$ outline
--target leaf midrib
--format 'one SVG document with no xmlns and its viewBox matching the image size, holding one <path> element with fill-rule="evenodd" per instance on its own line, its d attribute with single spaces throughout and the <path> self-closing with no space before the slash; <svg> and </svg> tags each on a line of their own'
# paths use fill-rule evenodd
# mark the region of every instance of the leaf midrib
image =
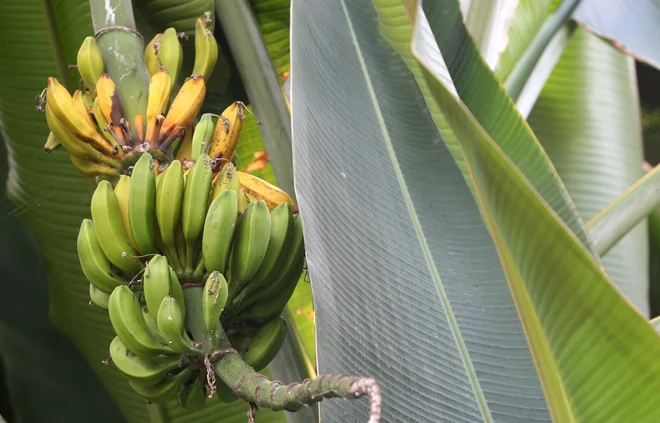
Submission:
<svg viewBox="0 0 660 423">
<path fill-rule="evenodd" d="M 393 145 L 370 77 L 367 68 L 351 19 L 344 0 L 340 0 L 341 7 L 347 22 L 351 38 L 354 44 L 360 67 L 363 72 L 371 101 L 374 106 L 374 110 L 385 141 L 387 150 L 392 162 L 395 174 L 411 217 L 412 223 L 425 259 L 444 309 L 447 320 L 471 384 L 484 421 L 493 422 L 487 402 L 477 376 L 476 371 L 471 361 L 467 348 L 452 310 L 450 302 L 441 280 L 440 276 L 434 264 L 432 254 L 416 213 L 415 207 L 407 188 L 403 174 L 397 160 Z"/>
</svg>

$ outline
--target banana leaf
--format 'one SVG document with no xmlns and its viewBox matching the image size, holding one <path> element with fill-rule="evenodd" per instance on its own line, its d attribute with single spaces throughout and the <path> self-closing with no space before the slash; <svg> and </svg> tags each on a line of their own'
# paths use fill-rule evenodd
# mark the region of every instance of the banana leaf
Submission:
<svg viewBox="0 0 660 423">
<path fill-rule="evenodd" d="M 374 376 L 382 385 L 387 403 L 383 418 L 388 421 L 550 421 L 610 421 L 656 419 L 659 412 L 647 374 L 660 372 L 655 358 L 660 342 L 644 318 L 630 308 L 601 269 L 579 218 L 571 217 L 572 204 L 568 196 L 543 194 L 540 171 L 530 172 L 530 162 L 543 163 L 542 155 L 532 155 L 531 142 L 514 143 L 530 129 L 504 131 L 519 119 L 485 68 L 463 26 L 455 1 L 424 2 L 424 11 L 434 33 L 417 26 L 413 48 L 424 69 L 411 68 L 410 57 L 400 57 L 386 47 L 386 38 L 398 52 L 405 51 L 407 12 L 390 1 L 374 1 L 378 15 L 363 2 L 307 2 L 294 3 L 292 18 L 294 161 L 296 165 L 296 182 L 308 249 L 308 263 L 317 309 L 319 370 Z M 361 421 L 365 414 L 358 404 L 327 403 L 322 406 L 322 421 Z M 454 135 L 457 145 L 448 148 L 447 127 L 436 127 L 438 110 Z M 498 145 L 503 138 L 513 140 L 507 145 Z M 463 153 L 461 166 L 453 158 Z M 426 86 L 414 78 L 422 74 Z"/>
<path fill-rule="evenodd" d="M 639 103 L 632 59 L 591 33 L 579 28 L 571 38 L 563 55 L 543 90 L 528 120 L 557 169 L 584 220 L 590 219 L 642 176 L 642 142 Z M 642 222 L 625 237 L 603 258 L 606 271 L 643 315 L 649 316 L 648 241 L 646 223 Z"/>
<path fill-rule="evenodd" d="M 578 21 L 592 31 L 610 41 L 614 46 L 631 55 L 638 60 L 645 62 L 657 68 L 660 67 L 660 52 L 657 48 L 655 42 L 660 36 L 657 22 L 660 18 L 660 9 L 656 0 L 637 0 L 633 2 L 626 0 L 583 0 L 573 16 Z"/>
</svg>

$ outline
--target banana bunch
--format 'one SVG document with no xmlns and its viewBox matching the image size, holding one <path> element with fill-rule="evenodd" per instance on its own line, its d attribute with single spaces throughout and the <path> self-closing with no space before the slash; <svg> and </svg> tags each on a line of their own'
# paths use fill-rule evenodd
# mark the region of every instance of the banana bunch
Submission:
<svg viewBox="0 0 660 423">
<path fill-rule="evenodd" d="M 242 354 L 244 361 L 258 371 L 266 367 L 278 352 L 286 336 L 286 323 L 281 314 L 299 279 L 303 268 L 304 250 L 301 222 L 291 198 L 281 190 L 250 174 L 239 172 L 230 161 L 213 174 L 214 161 L 207 152 L 213 150 L 213 130 L 207 128 L 193 135 L 191 150 L 200 153 L 192 165 L 187 168 L 177 159 L 163 167 L 148 153 L 141 153 L 128 175 L 122 175 L 114 186 L 106 179 L 98 184 L 91 201 L 91 218 L 82 222 L 76 243 L 82 269 L 89 282 L 90 302 L 107 310 L 116 336 L 110 346 L 110 358 L 138 395 L 153 403 L 176 400 L 187 409 L 201 409 L 210 395 L 226 403 L 238 399 L 229 386 L 209 386 L 206 358 L 228 341 Z M 200 125 L 212 122 L 212 116 L 204 116 Z"/>
<path fill-rule="evenodd" d="M 48 78 L 48 86 L 41 97 L 50 131 L 44 150 L 49 152 L 62 145 L 66 149 L 73 164 L 83 175 L 92 176 L 102 175 L 115 177 L 127 173 L 143 152 L 149 152 L 160 162 L 166 160 L 166 154 L 173 145 L 183 146 L 187 135 L 192 136 L 193 122 L 201 107 L 206 94 L 206 82 L 215 67 L 218 55 L 217 43 L 211 32 L 205 28 L 205 20 L 201 18 L 196 21 L 195 54 L 195 64 L 192 75 L 184 81 L 175 96 L 173 90 L 180 73 L 183 54 L 177 33 L 173 27 L 160 34 L 146 47 L 145 60 L 151 75 L 145 116 L 125 116 L 120 105 L 116 84 L 106 72 L 103 57 L 94 37 L 87 37 L 79 49 L 77 57 L 77 66 L 85 88 L 72 94 L 54 77 Z"/>
</svg>

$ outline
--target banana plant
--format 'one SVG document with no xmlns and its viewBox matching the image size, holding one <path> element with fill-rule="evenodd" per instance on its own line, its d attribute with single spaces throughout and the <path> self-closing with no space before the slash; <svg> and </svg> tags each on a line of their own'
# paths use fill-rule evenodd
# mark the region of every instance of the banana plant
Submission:
<svg viewBox="0 0 660 423">
<path fill-rule="evenodd" d="M 297 199 L 304 226 L 308 276 L 303 276 L 286 309 L 291 334 L 269 372 L 287 382 L 326 373 L 363 375 L 361 389 L 371 389 L 371 408 L 361 401 L 323 402 L 323 421 L 378 421 L 381 397 L 373 395 L 372 376 L 383 389 L 383 421 L 654 421 L 660 412 L 653 399 L 660 370 L 654 359 L 660 344 L 648 320 L 647 229 L 640 221 L 658 205 L 656 171 L 641 177 L 641 142 L 632 58 L 576 24 L 606 23 L 596 1 L 464 1 L 365 0 L 353 1 L 143 1 L 80 2 L 9 2 L 0 6 L 3 76 L 17 82 L 0 87 L 0 112 L 9 165 L 3 213 L 3 273 L 9 300 L 2 313 L 2 356 L 10 393 L 11 413 L 17 421 L 47 421 L 75 410 L 82 419 L 92 414 L 103 421 L 200 422 L 250 420 L 255 409 L 241 402 L 212 404 L 192 413 L 172 403 L 150 404 L 140 398 L 116 369 L 101 362 L 115 333 L 106 313 L 89 305 L 89 284 L 80 268 L 75 244 L 79 226 L 88 215 L 96 181 L 80 177 L 62 148 L 42 154 L 49 128 L 34 108 L 47 77 L 55 75 L 73 91 L 85 71 L 71 69 L 84 38 L 93 34 L 115 79 L 120 103 L 129 116 L 142 114 L 147 99 L 137 96 L 150 79 L 140 60 L 145 46 L 169 33 L 194 33 L 195 20 L 206 15 L 219 41 L 219 56 L 201 113 L 217 113 L 241 96 L 250 103 L 237 149 L 237 168 L 279 185 Z M 652 64 L 655 56 L 643 39 L 613 30 L 606 24 L 595 30 Z M 194 42 L 183 43 L 183 76 L 194 68 Z M 312 406 L 303 413 L 286 413 L 287 421 L 314 421 L 318 418 Z M 258 421 L 284 421 L 283 414 L 259 411 Z M 645 2 L 644 27 L 654 28 L 654 10 Z M 158 325 L 169 327 L 181 321 L 171 314 Z M 177 298 L 169 297 L 162 310 L 176 309 Z M 134 172 L 147 174 L 144 160 L 135 163 Z M 55 388 L 68 394 L 64 400 L 51 396 Z M 184 77 L 172 79 L 177 90 L 185 85 Z M 289 80 L 289 50 L 293 61 L 293 79 Z M 152 258 L 150 269 L 156 274 L 161 266 Z M 81 393 L 75 389 L 81 384 L 95 388 Z M 17 307 L 17 297 L 32 299 Z M 196 349 L 183 338 L 181 347 Z"/>
</svg>

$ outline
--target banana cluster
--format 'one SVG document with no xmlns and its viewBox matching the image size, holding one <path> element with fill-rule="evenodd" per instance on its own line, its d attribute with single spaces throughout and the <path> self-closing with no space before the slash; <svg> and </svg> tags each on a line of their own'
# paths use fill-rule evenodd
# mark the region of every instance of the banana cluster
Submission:
<svg viewBox="0 0 660 423">
<path fill-rule="evenodd" d="M 195 33 L 195 60 L 193 74 L 184 81 L 176 95 L 172 93 L 181 70 L 183 55 L 182 47 L 175 29 L 171 28 L 156 36 L 146 47 L 145 59 L 150 75 L 147 104 L 145 115 L 127 116 L 123 112 L 115 83 L 105 70 L 103 57 L 94 37 L 87 37 L 80 48 L 77 57 L 77 66 L 85 88 L 72 94 L 54 77 L 48 78 L 48 86 L 42 96 L 50 132 L 44 149 L 47 153 L 62 145 L 66 149 L 73 164 L 82 174 L 89 176 L 116 176 L 126 174 L 142 153 L 149 152 L 158 162 L 166 162 L 166 154 L 175 146 L 179 157 L 190 151 L 194 128 L 194 120 L 199 112 L 206 94 L 206 82 L 215 67 L 218 55 L 217 42 L 205 24 L 205 18 L 196 20 Z M 205 139 L 205 145 L 215 147 L 208 153 L 215 159 L 232 160 L 237 139 L 241 128 L 243 104 L 239 102 L 229 107 L 221 118 L 223 123 Z"/>
<path fill-rule="evenodd" d="M 304 248 L 301 221 L 292 200 L 285 192 L 250 174 L 237 171 L 230 161 L 214 174 L 213 161 L 205 149 L 213 150 L 214 145 L 208 132 L 190 144 L 198 155 L 192 166 L 185 168 L 179 160 L 174 160 L 162 171 L 149 153 L 142 153 L 128 175 L 122 175 L 114 187 L 106 180 L 100 182 L 91 199 L 91 218 L 82 222 L 76 244 L 82 269 L 89 282 L 91 302 L 107 310 L 116 335 L 110 346 L 111 360 L 128 379 L 135 392 L 151 402 L 177 400 L 185 408 L 198 409 L 205 405 L 207 397 L 214 396 L 225 402 L 237 399 L 230 387 L 210 385 L 206 358 L 228 341 L 241 353 L 244 361 L 258 371 L 268 365 L 280 349 L 286 334 L 286 323 L 281 314 L 301 275 L 304 263 Z"/>
</svg>

